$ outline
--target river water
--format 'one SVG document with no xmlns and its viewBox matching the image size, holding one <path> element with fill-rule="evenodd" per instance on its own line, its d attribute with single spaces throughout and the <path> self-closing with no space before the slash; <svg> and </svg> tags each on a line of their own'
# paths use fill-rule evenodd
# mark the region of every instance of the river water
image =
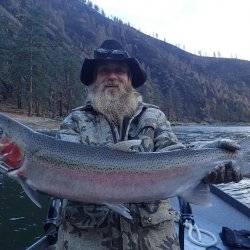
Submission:
<svg viewBox="0 0 250 250">
<path fill-rule="evenodd" d="M 43 222 L 46 216 L 49 202 L 49 197 L 43 196 L 41 197 L 42 209 L 37 208 L 26 196 L 19 185 L 13 181 L 7 178 L 4 178 L 0 173 L 0 250 L 24 249 L 36 239 L 38 239 L 43 233 Z M 188 125 L 184 126 L 174 126 L 173 129 L 180 141 L 187 143 L 203 140 L 211 140 L 221 138 L 228 138 L 240 140 L 250 135 L 250 126 L 229 126 L 195 125 Z M 244 178 L 240 183 L 232 184 L 233 183 L 220 185 L 221 188 L 246 205 L 250 207 L 250 180 Z"/>
</svg>

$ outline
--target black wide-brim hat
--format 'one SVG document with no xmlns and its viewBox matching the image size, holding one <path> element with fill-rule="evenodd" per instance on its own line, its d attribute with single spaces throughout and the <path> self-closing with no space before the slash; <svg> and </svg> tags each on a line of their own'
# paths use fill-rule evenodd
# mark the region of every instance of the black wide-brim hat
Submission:
<svg viewBox="0 0 250 250">
<path fill-rule="evenodd" d="M 140 86 L 143 85 L 147 78 L 146 73 L 142 68 L 138 60 L 135 58 L 130 57 L 128 53 L 124 50 L 119 42 L 115 40 L 107 40 L 102 43 L 99 49 L 94 50 L 94 59 L 85 58 L 82 67 L 81 74 L 80 78 L 83 84 L 87 85 L 91 85 L 95 79 L 94 78 L 94 74 L 96 66 L 108 62 L 123 62 L 127 64 L 129 68 L 131 73 L 131 77 L 132 85 L 135 89 Z"/>
</svg>

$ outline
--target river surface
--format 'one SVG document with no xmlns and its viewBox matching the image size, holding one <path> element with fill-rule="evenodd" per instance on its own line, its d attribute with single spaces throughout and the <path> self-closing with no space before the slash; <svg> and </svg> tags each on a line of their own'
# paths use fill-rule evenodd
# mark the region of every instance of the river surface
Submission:
<svg viewBox="0 0 250 250">
<path fill-rule="evenodd" d="M 49 201 L 49 197 L 43 196 L 41 197 L 42 209 L 37 208 L 26 196 L 19 185 L 13 181 L 7 178 L 4 178 L 0 173 L 0 250 L 24 249 L 35 240 L 39 238 L 43 233 L 43 223 L 47 212 Z M 201 125 L 187 125 L 183 126 L 174 126 L 173 129 L 180 141 L 187 143 L 203 140 L 211 140 L 219 138 L 228 138 L 240 140 L 250 135 L 250 126 L 223 126 Z M 220 185 L 221 188 L 246 205 L 250 208 L 250 180 L 244 178 L 240 183 L 232 184 L 233 183 Z"/>
</svg>

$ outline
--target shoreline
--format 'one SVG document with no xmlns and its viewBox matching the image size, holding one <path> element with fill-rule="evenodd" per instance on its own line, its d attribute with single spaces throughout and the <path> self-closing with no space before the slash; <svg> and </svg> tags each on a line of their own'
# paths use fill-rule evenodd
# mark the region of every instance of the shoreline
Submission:
<svg viewBox="0 0 250 250">
<path fill-rule="evenodd" d="M 37 116 L 35 115 L 29 116 L 25 113 L 21 111 L 13 110 L 5 110 L 1 108 L 0 111 L 1 112 L 21 122 L 28 123 L 34 123 L 38 125 L 40 121 L 42 128 L 43 126 L 44 128 L 46 121 L 49 128 L 54 128 L 60 125 L 61 122 L 63 121 L 64 117 L 51 118 L 46 116 Z M 248 122 L 228 122 L 230 121 L 224 122 L 218 121 L 210 122 L 206 121 L 194 122 L 190 121 L 184 122 L 178 121 L 173 121 L 169 120 L 170 123 L 172 127 L 177 126 L 250 126 L 250 121 Z"/>
</svg>

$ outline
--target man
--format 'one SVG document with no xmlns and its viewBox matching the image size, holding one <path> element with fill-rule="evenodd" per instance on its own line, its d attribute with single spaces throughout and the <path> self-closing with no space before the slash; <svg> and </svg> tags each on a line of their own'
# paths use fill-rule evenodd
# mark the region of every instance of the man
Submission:
<svg viewBox="0 0 250 250">
<path fill-rule="evenodd" d="M 141 96 L 135 89 L 143 84 L 146 80 L 146 75 L 136 58 L 131 58 L 118 42 L 114 40 L 105 40 L 100 47 L 94 51 L 94 59 L 84 59 L 81 75 L 81 81 L 88 87 L 88 95 L 86 105 L 75 109 L 64 121 L 61 127 L 60 134 L 60 139 L 93 145 L 102 145 L 111 146 L 119 142 L 135 139 L 142 139 L 141 145 L 132 147 L 132 150 L 148 151 L 173 150 L 183 148 L 172 131 L 170 125 L 165 116 L 156 106 L 142 102 Z M 59 229 L 56 249 L 144 249 L 180 249 L 173 221 L 173 212 L 167 200 L 148 203 L 126 204 L 133 216 L 133 220 L 129 220 L 103 205 L 87 204 L 63 200 L 63 216 L 62 223 Z M 221 167 L 211 175 L 206 178 L 206 182 L 221 182 L 234 180 L 239 181 L 240 177 L 232 167 L 227 172 L 226 168 Z"/>
</svg>

